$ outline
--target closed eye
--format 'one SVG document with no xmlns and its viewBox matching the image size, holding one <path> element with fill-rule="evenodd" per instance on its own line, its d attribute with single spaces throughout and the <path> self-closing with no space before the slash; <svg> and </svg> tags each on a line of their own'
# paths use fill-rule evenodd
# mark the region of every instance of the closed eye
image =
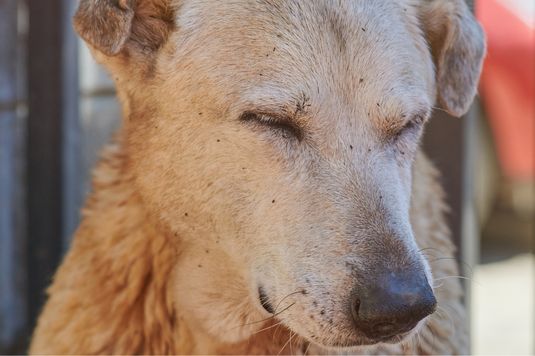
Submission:
<svg viewBox="0 0 535 356">
<path fill-rule="evenodd" d="M 419 115 L 414 117 L 405 123 L 406 124 L 400 128 L 397 132 L 395 136 L 395 140 L 400 139 L 408 135 L 419 135 L 421 132 L 424 124 L 426 120 L 424 116 Z"/>
<path fill-rule="evenodd" d="M 281 134 L 285 138 L 296 138 L 301 141 L 303 134 L 303 129 L 293 122 L 288 118 L 279 115 L 248 111 L 240 115 L 240 121 L 252 125 L 268 128 L 273 131 Z"/>
</svg>

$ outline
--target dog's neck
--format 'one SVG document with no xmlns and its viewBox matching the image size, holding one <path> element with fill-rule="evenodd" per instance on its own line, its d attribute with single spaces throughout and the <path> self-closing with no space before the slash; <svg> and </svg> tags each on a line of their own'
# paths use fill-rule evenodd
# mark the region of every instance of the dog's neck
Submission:
<svg viewBox="0 0 535 356">
<path fill-rule="evenodd" d="M 125 155 L 119 143 L 108 147 L 104 153 L 103 158 L 94 173 L 93 191 L 83 211 L 83 220 L 77 232 L 71 248 L 55 278 L 63 283 L 55 283 L 51 286 L 50 295 L 72 305 L 72 321 L 58 320 L 64 334 L 74 333 L 83 334 L 84 345 L 78 345 L 80 353 L 134 354 L 190 352 L 185 341 L 189 339 L 187 327 L 178 319 L 168 295 L 168 277 L 171 273 L 178 253 L 178 247 L 143 209 L 141 200 L 133 187 L 133 177 L 129 172 Z M 48 304 L 57 304 L 57 301 L 51 300 Z M 93 300 L 86 300 L 90 295 Z M 73 352 L 71 347 L 67 352 Z"/>
<path fill-rule="evenodd" d="M 139 353 L 178 354 L 202 353 L 207 354 L 252 354 L 303 353 L 309 345 L 275 321 L 269 320 L 251 338 L 236 344 L 221 343 L 199 330 L 193 329 L 175 308 L 170 289 L 188 291 L 187 287 L 182 288 L 173 284 L 173 271 L 181 249 L 179 239 L 159 224 L 158 220 L 146 212 L 142 201 L 133 184 L 134 177 L 128 167 L 127 158 L 120 143 L 108 147 L 94 175 L 94 192 L 84 210 L 84 218 L 65 262 L 58 272 L 57 280 L 72 279 L 78 296 L 69 295 L 70 301 L 82 303 L 88 295 L 98 295 L 100 300 L 92 302 L 88 317 L 93 318 L 91 324 L 83 317 L 78 319 L 78 314 L 87 312 L 77 310 L 77 321 L 70 324 L 88 325 L 83 351 L 129 354 Z M 71 264 L 79 265 L 81 260 L 87 260 L 86 273 L 83 278 L 69 277 L 64 275 L 80 269 L 72 268 Z M 54 284 L 51 288 L 54 295 L 59 296 L 64 292 L 63 286 Z M 101 330 L 107 330 L 103 336 Z"/>
</svg>

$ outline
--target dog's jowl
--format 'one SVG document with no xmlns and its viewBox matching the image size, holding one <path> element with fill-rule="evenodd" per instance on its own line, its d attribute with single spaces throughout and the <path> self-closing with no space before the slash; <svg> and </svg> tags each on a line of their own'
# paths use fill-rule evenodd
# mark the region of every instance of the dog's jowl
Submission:
<svg viewBox="0 0 535 356">
<path fill-rule="evenodd" d="M 94 174 L 93 190 L 84 209 L 84 216 L 71 247 L 48 290 L 49 297 L 35 330 L 30 352 L 55 354 L 214 353 L 250 354 L 385 353 L 466 353 L 467 338 L 460 282 L 451 276 L 458 274 L 444 213 L 443 195 L 435 171 L 419 149 L 420 138 L 434 106 L 460 117 L 466 112 L 474 96 L 485 48 L 481 29 L 462 0 L 81 0 L 74 22 L 75 29 L 114 78 L 123 109 L 123 123 L 117 138 L 106 150 Z"/>
</svg>

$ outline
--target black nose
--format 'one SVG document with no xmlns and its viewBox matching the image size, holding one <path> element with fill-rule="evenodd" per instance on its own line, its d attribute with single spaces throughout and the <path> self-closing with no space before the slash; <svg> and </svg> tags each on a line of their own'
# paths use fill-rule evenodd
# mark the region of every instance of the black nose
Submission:
<svg viewBox="0 0 535 356">
<path fill-rule="evenodd" d="M 352 312 L 357 328 L 368 337 L 375 340 L 387 339 L 409 331 L 416 326 L 421 319 L 434 312 L 436 305 L 436 300 L 432 290 L 423 273 L 419 274 L 393 274 L 386 276 L 359 288 L 358 296 L 353 305 Z"/>
</svg>

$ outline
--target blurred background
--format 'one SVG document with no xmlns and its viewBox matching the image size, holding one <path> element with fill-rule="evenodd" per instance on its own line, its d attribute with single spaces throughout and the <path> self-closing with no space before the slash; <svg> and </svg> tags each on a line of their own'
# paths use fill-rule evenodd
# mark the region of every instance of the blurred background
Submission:
<svg viewBox="0 0 535 356">
<path fill-rule="evenodd" d="M 24 353 L 34 324 L 45 297 L 44 291 L 69 244 L 79 220 L 79 211 L 90 188 L 90 172 L 97 159 L 100 150 L 120 125 L 120 111 L 112 83 L 72 31 L 71 18 L 77 2 L 72 0 L 0 0 L 0 353 Z M 535 168 L 535 0 L 478 0 L 469 2 L 488 35 L 488 52 L 480 87 L 480 94 L 469 114 L 462 119 L 452 118 L 441 112 L 436 112 L 424 137 L 424 149 L 440 169 L 451 209 L 448 218 L 459 251 L 458 255 L 462 271 L 460 276 L 466 288 L 465 302 L 469 308 L 473 354 L 535 354 L 533 340 L 535 335 L 533 302 L 535 265 L 533 255 L 535 203 L 534 196 Z"/>
</svg>

